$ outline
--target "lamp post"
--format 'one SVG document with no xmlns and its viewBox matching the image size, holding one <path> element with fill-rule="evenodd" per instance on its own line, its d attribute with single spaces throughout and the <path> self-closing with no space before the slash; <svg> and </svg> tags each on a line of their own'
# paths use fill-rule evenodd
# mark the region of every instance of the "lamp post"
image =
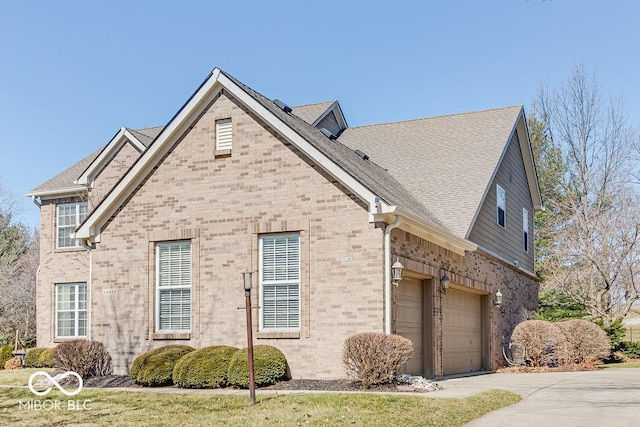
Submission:
<svg viewBox="0 0 640 427">
<path fill-rule="evenodd" d="M 243 274 L 243 278 L 245 294 L 247 331 L 248 349 L 248 367 L 249 381 L 250 401 L 250 405 L 255 405 L 255 389 L 254 366 L 253 344 L 252 329 L 251 291 L 252 285 L 252 271 L 245 271 Z"/>
</svg>

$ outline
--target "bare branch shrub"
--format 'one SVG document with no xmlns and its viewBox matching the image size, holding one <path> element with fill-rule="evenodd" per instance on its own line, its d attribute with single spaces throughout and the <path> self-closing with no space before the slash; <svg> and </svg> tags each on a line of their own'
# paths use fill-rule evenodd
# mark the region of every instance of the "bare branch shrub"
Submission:
<svg viewBox="0 0 640 427">
<path fill-rule="evenodd" d="M 611 342 L 605 331 L 595 324 L 589 321 L 581 319 L 571 319 L 556 324 L 564 334 L 566 339 L 566 357 L 567 363 L 588 363 L 604 359 L 610 355 L 611 347 Z"/>
<path fill-rule="evenodd" d="M 4 369 L 7 370 L 18 369 L 22 368 L 22 360 L 19 356 L 15 356 L 7 361 L 4 365 Z"/>
<path fill-rule="evenodd" d="M 409 339 L 396 335 L 387 335 L 380 333 L 360 333 L 346 338 L 343 349 L 342 362 L 347 375 L 353 379 L 361 381 L 364 389 L 368 389 L 372 385 L 389 382 L 392 375 L 397 375 L 398 371 L 413 355 L 413 344 Z"/>
<path fill-rule="evenodd" d="M 511 337 L 512 343 L 521 346 L 525 349 L 525 356 L 530 362 L 532 367 L 551 366 L 563 363 L 566 357 L 566 339 L 560 328 L 554 324 L 546 321 L 538 320 L 529 320 L 521 323 L 515 327 Z"/>
<path fill-rule="evenodd" d="M 74 340 L 60 344 L 54 349 L 53 360 L 54 366 L 57 368 L 78 373 L 81 377 L 85 378 L 108 375 L 112 373 L 111 356 L 101 342 L 89 340 Z"/>
</svg>

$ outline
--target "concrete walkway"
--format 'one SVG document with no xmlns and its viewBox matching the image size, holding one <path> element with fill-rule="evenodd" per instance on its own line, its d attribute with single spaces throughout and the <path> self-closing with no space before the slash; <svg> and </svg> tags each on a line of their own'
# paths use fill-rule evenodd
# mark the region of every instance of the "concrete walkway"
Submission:
<svg viewBox="0 0 640 427">
<path fill-rule="evenodd" d="M 511 374 L 493 374 L 439 381 L 445 390 L 429 393 L 429 397 L 465 397 L 494 388 L 512 391 L 522 396 L 523 400 L 517 404 L 488 414 L 468 424 L 475 427 L 482 426 L 498 427 L 503 426 L 560 426 L 565 427 L 584 426 L 640 426 L 640 369 L 614 369 L 610 368 L 596 371 L 580 372 L 531 373 Z"/>
</svg>

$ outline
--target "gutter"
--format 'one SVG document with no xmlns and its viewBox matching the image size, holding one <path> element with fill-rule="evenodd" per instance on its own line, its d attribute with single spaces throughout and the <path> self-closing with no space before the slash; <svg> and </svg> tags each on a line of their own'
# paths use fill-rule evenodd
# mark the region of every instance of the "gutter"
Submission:
<svg viewBox="0 0 640 427">
<path fill-rule="evenodd" d="M 392 294 L 391 271 L 391 244 L 390 235 L 392 230 L 400 225 L 402 219 L 401 215 L 397 215 L 394 222 L 386 226 L 384 233 L 384 267 L 385 287 L 384 291 L 385 307 L 385 334 L 389 335 L 392 334 L 392 321 L 391 317 L 392 313 Z"/>
</svg>

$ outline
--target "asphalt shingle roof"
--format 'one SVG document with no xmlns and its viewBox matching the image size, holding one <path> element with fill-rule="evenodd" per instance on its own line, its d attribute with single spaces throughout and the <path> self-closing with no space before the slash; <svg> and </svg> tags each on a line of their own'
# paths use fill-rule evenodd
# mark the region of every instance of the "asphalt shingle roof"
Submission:
<svg viewBox="0 0 640 427">
<path fill-rule="evenodd" d="M 40 185 L 31 190 L 28 194 L 32 194 L 36 195 L 52 191 L 75 187 L 76 184 L 74 183 L 98 156 L 103 151 L 106 146 L 102 146 L 97 150 L 69 167 L 57 175 Z M 159 133 L 163 128 L 163 126 L 135 130 L 129 129 L 140 141 L 146 148 Z"/>
<path fill-rule="evenodd" d="M 318 130 L 300 118 L 292 114 L 287 114 L 270 100 L 237 80 L 232 75 L 222 72 L 232 81 L 302 137 L 313 145 L 336 164 L 375 194 L 391 205 L 399 205 L 414 215 L 427 221 L 437 228 L 450 232 L 444 224 L 435 216 L 400 183 L 388 172 L 373 162 L 361 158 L 353 150 L 338 141 L 332 141 Z"/>
<path fill-rule="evenodd" d="M 522 107 L 514 106 L 505 108 L 398 122 L 349 128 L 342 133 L 338 140 L 352 149 L 360 149 L 397 179 L 401 185 L 451 229 L 458 237 L 466 238 L 480 204 L 517 120 Z"/>
<path fill-rule="evenodd" d="M 302 119 L 309 124 L 313 124 L 329 107 L 335 103 L 335 101 L 320 102 L 322 103 L 309 104 L 298 106 L 292 107 L 292 113 Z"/>
</svg>

